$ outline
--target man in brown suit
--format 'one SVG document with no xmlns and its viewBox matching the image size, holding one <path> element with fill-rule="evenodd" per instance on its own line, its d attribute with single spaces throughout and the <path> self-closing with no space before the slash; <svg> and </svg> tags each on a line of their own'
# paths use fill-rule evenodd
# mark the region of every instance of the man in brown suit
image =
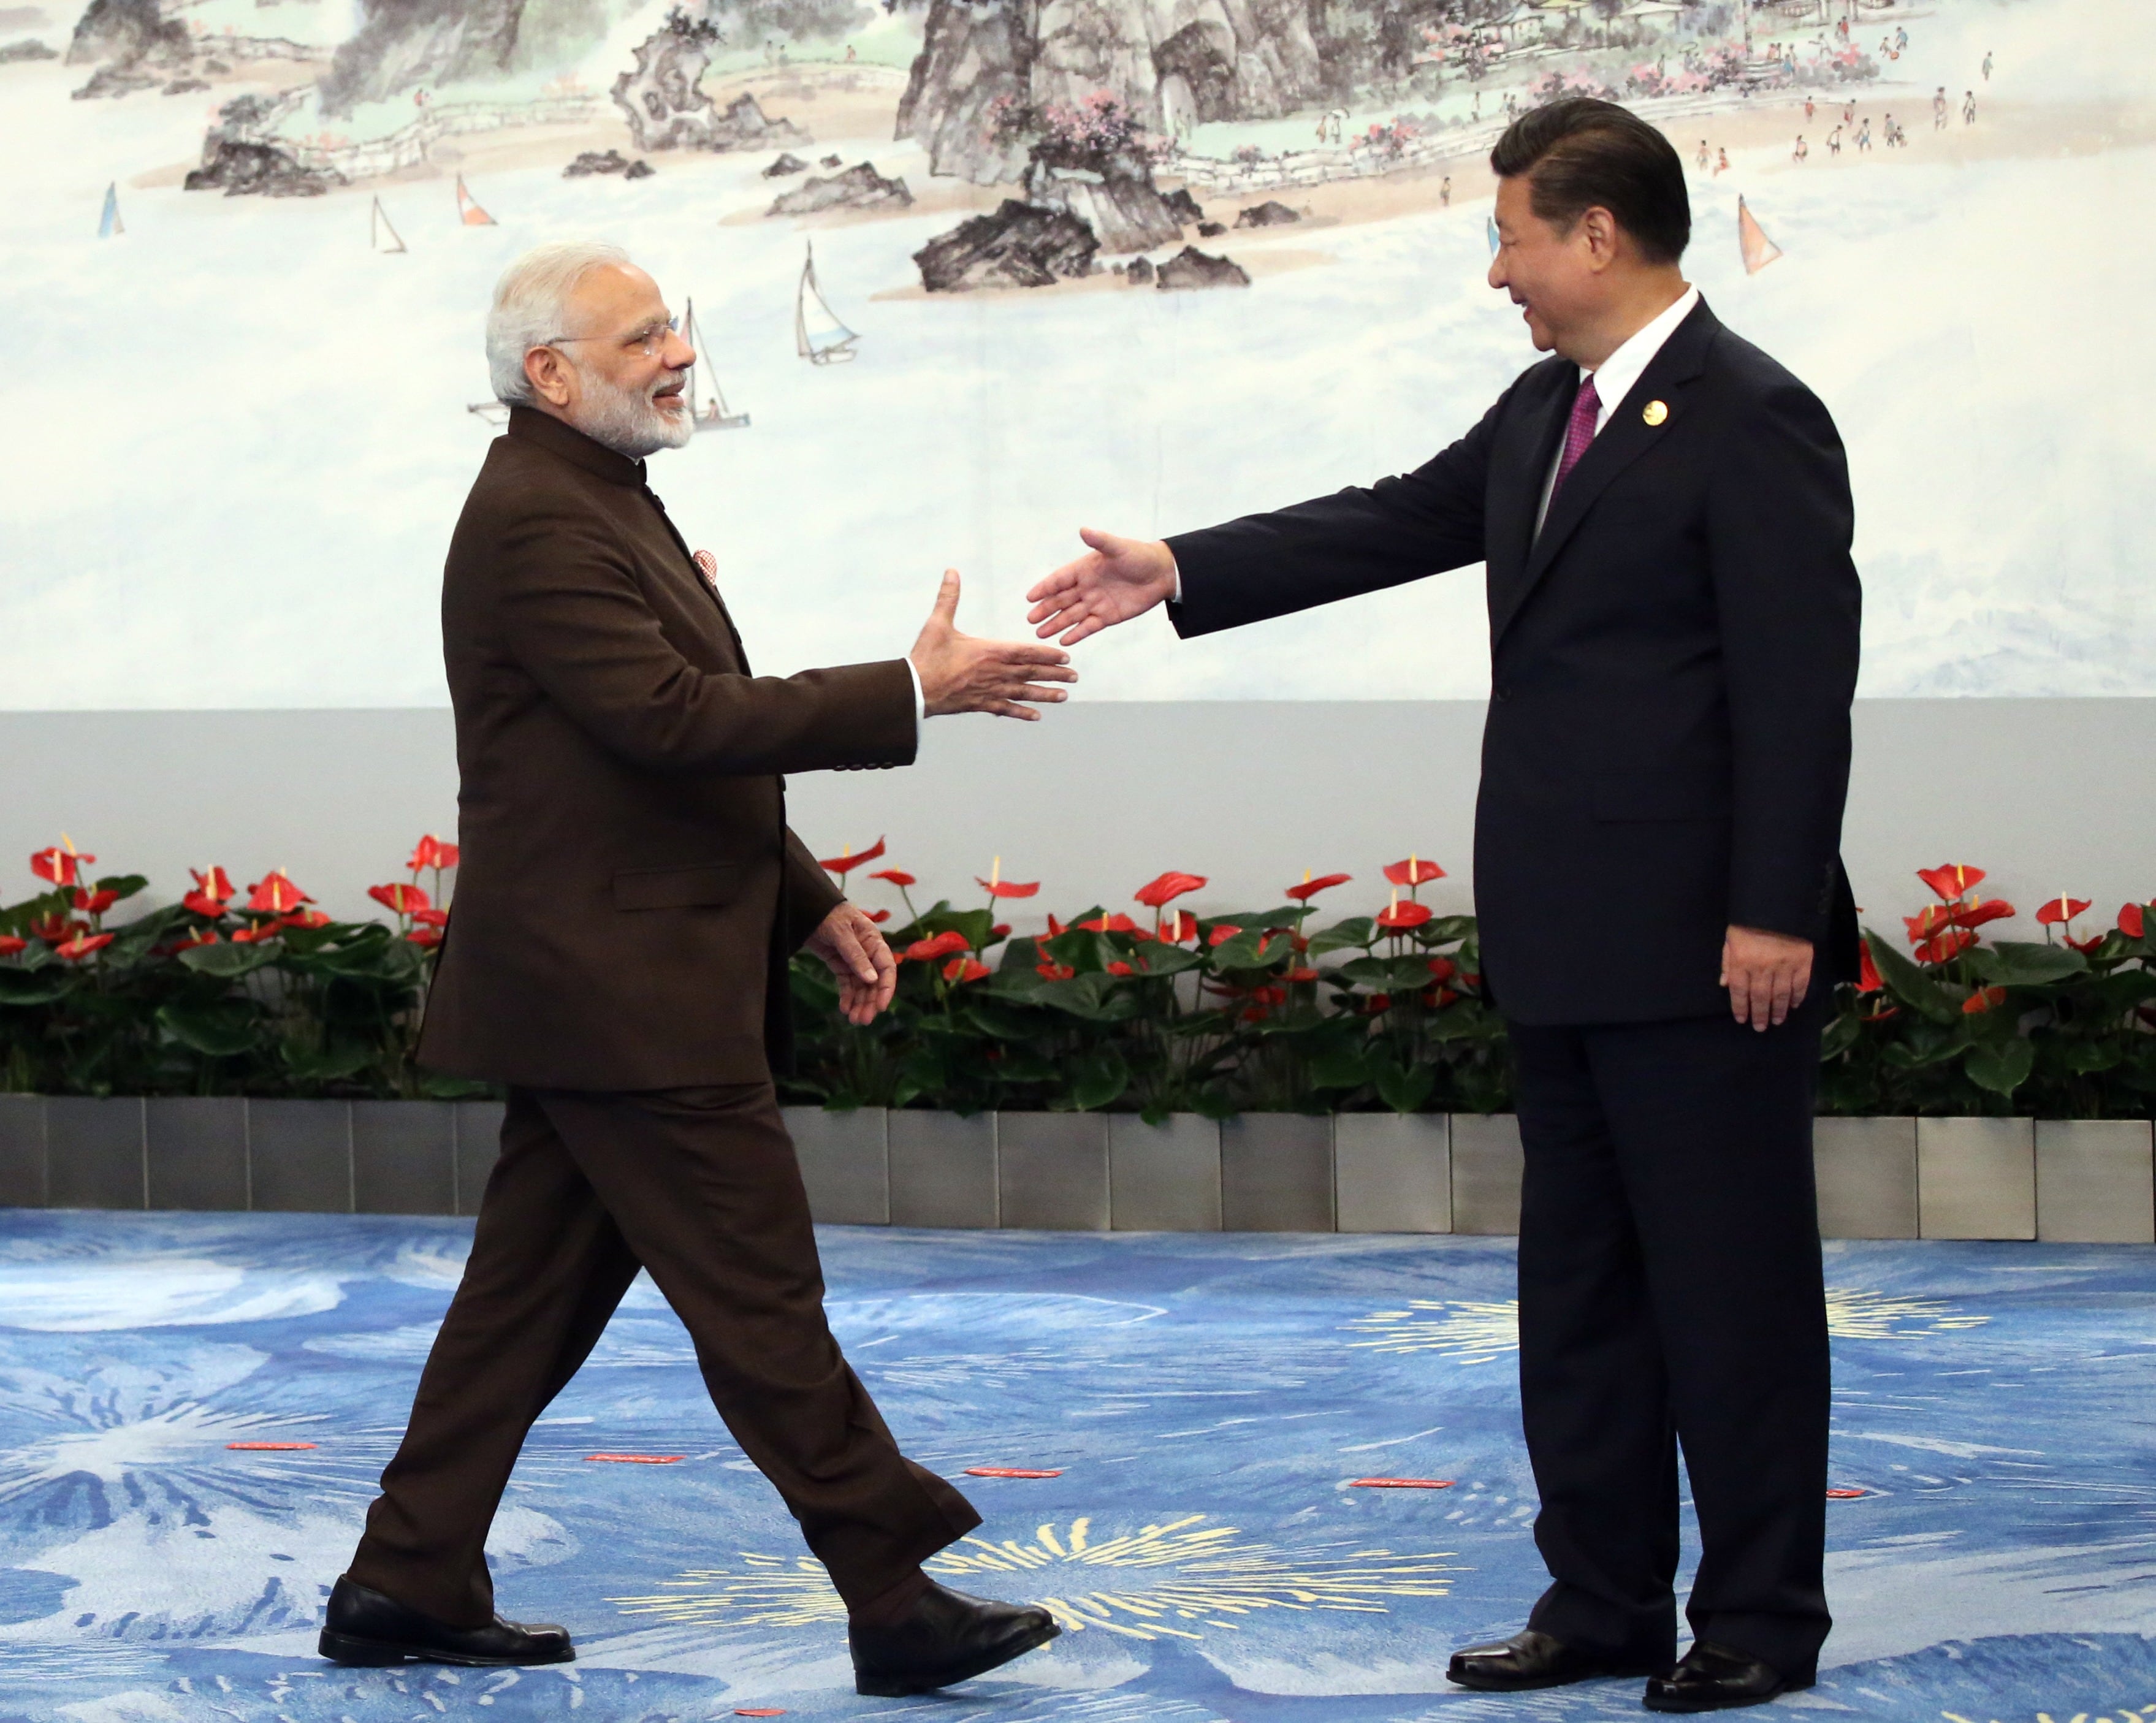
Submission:
<svg viewBox="0 0 2156 1723">
<path fill-rule="evenodd" d="M 805 944 L 834 970 L 848 1016 L 865 1023 L 891 1000 L 896 968 L 876 928 L 836 890 L 785 823 L 783 772 L 909 764 L 924 717 L 968 710 L 1031 719 L 1075 677 L 1060 650 L 958 634 L 952 572 L 909 659 L 756 679 L 716 587 L 644 482 L 644 456 L 694 435 L 681 389 L 693 360 L 652 280 L 613 247 L 567 244 L 527 254 L 498 285 L 487 339 L 496 392 L 512 408 L 460 516 L 445 567 L 443 633 L 460 764 L 461 880 L 418 1049 L 429 1067 L 508 1085 L 507 1115 L 465 1274 L 425 1367 L 407 1432 L 327 1611 L 321 1653 L 343 1664 L 521 1664 L 572 1659 L 567 1633 L 496 1616 L 483 1546 L 526 1430 L 586 1358 L 639 1269 L 645 1268 L 690 1331 L 713 1403 L 739 1444 L 778 1489 L 846 1603 L 860 1691 L 895 1695 L 930 1690 L 990 1669 L 1055 1635 L 1047 1612 L 968 1598 L 929 1581 L 920 1563 L 980 1523 L 951 1485 L 905 1458 L 829 1331 L 809 1212 L 770 1074 L 786 1054 L 788 954 Z"/>
</svg>

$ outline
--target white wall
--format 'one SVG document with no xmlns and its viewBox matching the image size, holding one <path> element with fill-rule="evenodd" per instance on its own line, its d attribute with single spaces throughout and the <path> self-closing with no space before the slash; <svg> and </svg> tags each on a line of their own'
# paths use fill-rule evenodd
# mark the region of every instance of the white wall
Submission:
<svg viewBox="0 0 2156 1723">
<path fill-rule="evenodd" d="M 1100 901 L 1127 906 L 1132 889 L 1170 866 L 1209 876 L 1194 908 L 1263 907 L 1306 869 L 1357 875 L 1320 903 L 1337 915 L 1381 904 L 1379 868 L 1413 849 L 1439 860 L 1452 877 L 1425 892 L 1443 907 L 1466 907 L 1480 702 L 1078 703 L 1032 726 L 975 718 L 932 721 L 921 762 L 910 771 L 804 775 L 791 785 L 794 824 L 820 855 L 887 838 L 891 860 L 962 901 L 999 854 L 1006 877 L 1045 882 L 1015 925 Z M 68 833 L 107 869 L 147 873 L 162 901 L 185 889 L 187 867 L 221 862 L 242 884 L 280 865 L 335 914 L 367 914 L 366 885 L 393 878 L 418 833 L 454 830 L 455 777 L 449 713 L 428 710 L 0 714 L 0 903 L 29 895 L 28 854 Z M 1859 900 L 1882 930 L 1926 898 L 1912 869 L 1948 861 L 1986 866 L 1994 888 L 2026 911 L 2061 891 L 2092 899 L 2107 921 L 2124 900 L 2156 895 L 2156 799 L 2145 792 L 2148 762 L 2156 758 L 2156 699 L 1860 701 L 1856 769 L 1844 844 Z M 1594 902 L 1593 857 L 1582 859 L 1583 912 L 1622 916 L 1623 905 Z M 1994 930 L 2011 938 L 2039 936 L 2025 916 Z M 879 884 L 861 883 L 863 901 L 896 903 Z"/>
</svg>

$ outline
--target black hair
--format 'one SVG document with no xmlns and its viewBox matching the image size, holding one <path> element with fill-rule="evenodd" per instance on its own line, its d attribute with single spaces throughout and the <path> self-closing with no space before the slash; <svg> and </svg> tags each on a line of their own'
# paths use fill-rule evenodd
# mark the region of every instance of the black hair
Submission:
<svg viewBox="0 0 2156 1723">
<path fill-rule="evenodd" d="M 1675 264 L 1690 242 L 1691 215 L 1683 168 L 1676 151 L 1659 130 L 1622 106 L 1590 97 L 1561 99 L 1522 114 L 1505 130 L 1490 155 L 1491 168 L 1502 179 L 1528 176 L 1531 208 L 1540 218 L 1568 230 L 1589 207 L 1606 208 L 1650 263 Z"/>
</svg>

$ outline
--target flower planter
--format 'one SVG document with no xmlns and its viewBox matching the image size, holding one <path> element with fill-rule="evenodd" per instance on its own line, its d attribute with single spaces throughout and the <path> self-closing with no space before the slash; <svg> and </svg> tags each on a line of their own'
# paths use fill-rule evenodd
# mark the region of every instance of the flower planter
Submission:
<svg viewBox="0 0 2156 1723">
<path fill-rule="evenodd" d="M 1917 1124 L 1920 1231 L 1922 1238 L 1944 1239 L 2033 1239 L 2036 1235 L 2034 1121 L 2025 1118 L 1923 1117 Z"/>
<path fill-rule="evenodd" d="M 1814 1155 L 1820 1236 L 1830 1238 L 1912 1238 L 1920 1236 L 1917 1163 L 1917 1123 L 1912 1116 L 1861 1118 L 1821 1117 L 1814 1122 Z"/>
<path fill-rule="evenodd" d="M 37 1095 L 0 1095 L 0 1206 L 43 1208 L 48 1204 L 45 1100 Z"/>
<path fill-rule="evenodd" d="M 1454 1115 L 1450 1120 L 1451 1207 L 1454 1233 L 1466 1234 L 1517 1235 L 1524 1158 L 1516 1115 Z"/>
<path fill-rule="evenodd" d="M 456 1103 L 455 1213 L 463 1216 L 476 1215 L 499 1151 L 500 1139 L 506 1105 L 501 1101 L 472 1100 Z"/>
<path fill-rule="evenodd" d="M 239 1097 L 159 1097 L 144 1102 L 148 1208 L 171 1210 L 245 1211 L 250 1205 L 248 1102 Z"/>
<path fill-rule="evenodd" d="M 968 1116 L 948 1111 L 894 1110 L 888 1115 L 890 1215 L 893 1226 L 992 1229 L 999 1224 L 995 1115 L 986 1113 Z"/>
<path fill-rule="evenodd" d="M 1111 1224 L 1115 1230 L 1219 1232 L 1223 1226 L 1220 1126 L 1216 1120 L 1195 1114 L 1175 1114 L 1155 1126 L 1133 1113 L 1107 1116 Z"/>
<path fill-rule="evenodd" d="M 1225 1120 L 1221 1125 L 1221 1213 L 1224 1231 L 1332 1232 L 1336 1228 L 1332 1117 L 1285 1113 L 1250 1113 Z"/>
<path fill-rule="evenodd" d="M 144 1209 L 148 1200 L 143 1100 L 133 1098 L 108 1100 L 54 1096 L 45 1102 L 49 1205 L 62 1208 Z"/>
<path fill-rule="evenodd" d="M 1107 1115 L 1096 1112 L 1012 1112 L 996 1115 L 996 1147 L 1000 1227 L 1015 1228 L 1101 1231 L 1109 1229 L 1111 1212 Z"/>
<path fill-rule="evenodd" d="M 2151 1124 L 2146 1120 L 2038 1120 L 2035 1128 L 2037 1238 L 2055 1242 L 2141 1244 L 2156 1242 L 2156 1159 L 2153 1157 Z"/>
<path fill-rule="evenodd" d="M 794 1144 L 814 1220 L 824 1224 L 888 1225 L 891 1218 L 886 1114 L 883 1108 L 863 1108 L 845 1111 L 806 1106 L 783 1109 L 785 1123 Z"/>
<path fill-rule="evenodd" d="M 357 1213 L 449 1215 L 456 1209 L 456 1119 L 454 1104 L 449 1102 L 367 1100 L 351 1103 L 352 1205 Z"/>
<path fill-rule="evenodd" d="M 353 1208 L 352 1141 L 351 1104 L 341 1101 L 273 1099 L 249 1100 L 248 1111 L 252 1208 L 261 1212 L 351 1213 Z"/>
<path fill-rule="evenodd" d="M 1334 1120 L 1337 1227 L 1342 1233 L 1448 1233 L 1453 1229 L 1450 1118 L 1442 1114 L 1342 1113 Z"/>
</svg>

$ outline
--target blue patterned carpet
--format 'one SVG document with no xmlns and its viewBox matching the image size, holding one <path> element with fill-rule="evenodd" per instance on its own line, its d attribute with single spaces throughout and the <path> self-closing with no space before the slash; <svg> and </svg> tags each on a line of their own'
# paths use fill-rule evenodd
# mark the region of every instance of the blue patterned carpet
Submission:
<svg viewBox="0 0 2156 1723">
<path fill-rule="evenodd" d="M 823 1235 L 835 1326 L 903 1442 L 929 1466 L 1061 1469 L 1053 1479 L 962 1479 L 988 1524 L 936 1566 L 966 1589 L 1054 1602 L 1070 1631 L 1050 1649 L 937 1701 L 873 1701 L 852 1695 L 838 1602 L 705 1400 L 685 1333 L 642 1282 L 591 1362 L 536 1431 L 496 1527 L 493 1553 L 506 1613 L 567 1623 L 583 1649 L 574 1667 L 522 1673 L 341 1672 L 311 1654 L 321 1600 L 346 1557 L 469 1240 L 469 1222 L 341 1217 L 0 1214 L 0 1718 L 118 1723 L 550 1717 L 700 1720 L 769 1706 L 798 1719 L 1214 1720 L 1609 1719 L 1640 1716 L 1633 1681 L 1505 1700 L 1460 1694 L 1441 1679 L 1450 1647 L 1517 1627 L 1541 1582 L 1528 1528 L 1534 1499 L 1517 1428 L 1509 1243 L 1477 1239 L 969 1234 L 829 1229 Z M 1891 1244 L 1830 1246 L 1836 1344 L 1835 1484 L 1865 1494 L 1830 1505 L 1833 1638 L 1820 1686 L 1780 1707 L 1892 1719 L 2156 1722 L 2156 1251 L 2087 1246 Z M 1370 1474 L 1454 1479 L 1445 1490 L 1349 1488 Z M 592 1453 L 680 1454 L 668 1466 L 591 1462 Z"/>
</svg>

